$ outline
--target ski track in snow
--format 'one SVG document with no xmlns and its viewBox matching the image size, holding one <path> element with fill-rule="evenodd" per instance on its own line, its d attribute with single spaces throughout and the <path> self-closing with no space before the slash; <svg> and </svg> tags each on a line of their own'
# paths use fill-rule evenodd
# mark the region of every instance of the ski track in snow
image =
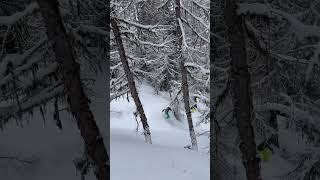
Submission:
<svg viewBox="0 0 320 180">
<path fill-rule="evenodd" d="M 146 180 L 150 179 L 157 180 L 192 180 L 199 179 L 204 180 L 209 179 L 209 155 L 206 148 L 209 144 L 209 140 L 207 136 L 197 137 L 199 149 L 199 153 L 182 148 L 190 144 L 190 140 L 187 123 L 168 123 L 163 117 L 161 111 L 169 105 L 169 97 L 163 94 L 156 95 L 151 87 L 143 83 L 138 88 L 139 96 L 142 102 L 149 123 L 153 145 L 144 143 L 144 138 L 142 134 L 142 124 L 139 125 L 139 132 L 136 132 L 136 122 L 133 113 L 136 109 L 132 98 L 130 97 L 128 102 L 126 97 L 115 100 L 111 102 L 111 118 L 110 122 L 111 130 L 111 149 L 110 153 L 111 159 L 111 180 L 125 180 L 129 179 L 138 180 Z M 197 123 L 199 113 L 193 113 L 193 120 Z M 202 128 L 197 127 L 196 132 Z"/>
</svg>

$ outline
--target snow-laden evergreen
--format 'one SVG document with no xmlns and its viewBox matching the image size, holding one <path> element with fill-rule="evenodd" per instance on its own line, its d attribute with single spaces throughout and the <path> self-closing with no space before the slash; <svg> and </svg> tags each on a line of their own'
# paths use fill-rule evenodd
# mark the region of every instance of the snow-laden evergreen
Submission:
<svg viewBox="0 0 320 180">
<path fill-rule="evenodd" d="M 234 100 L 231 93 L 234 89 L 232 75 L 233 70 L 231 62 L 234 55 L 230 53 L 235 45 L 240 45 L 230 41 L 233 26 L 226 26 L 229 11 L 226 3 L 235 1 L 236 5 L 237 18 L 241 19 L 243 28 L 242 36 L 246 41 L 242 48 L 246 51 L 248 67 L 251 77 L 250 88 L 252 95 L 253 106 L 252 113 L 252 122 L 257 148 L 257 157 L 261 156 L 258 146 L 266 139 L 274 151 L 268 161 L 261 161 L 261 179 L 293 179 L 298 180 L 305 179 L 312 180 L 319 179 L 319 154 L 318 147 L 320 134 L 318 130 L 319 118 L 319 69 L 318 65 L 319 59 L 319 19 L 320 5 L 318 1 L 307 0 L 303 1 L 270 1 L 248 0 L 242 1 L 222 0 L 211 3 L 213 30 L 211 43 L 213 44 L 212 65 L 213 84 L 211 90 L 212 94 L 211 99 L 214 105 L 213 109 L 215 126 L 213 146 L 211 148 L 216 150 L 214 156 L 218 162 L 214 167 L 217 177 L 228 174 L 225 179 L 247 179 L 241 159 L 243 155 L 239 150 L 241 140 L 237 132 L 237 120 L 239 116 L 233 115 Z"/>
</svg>

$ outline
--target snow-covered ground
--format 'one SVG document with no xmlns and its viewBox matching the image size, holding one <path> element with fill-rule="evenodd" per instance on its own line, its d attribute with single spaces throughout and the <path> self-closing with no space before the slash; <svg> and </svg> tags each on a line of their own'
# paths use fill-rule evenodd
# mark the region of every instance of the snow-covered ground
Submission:
<svg viewBox="0 0 320 180">
<path fill-rule="evenodd" d="M 199 179 L 204 180 L 209 179 L 209 155 L 207 154 L 209 141 L 207 137 L 198 138 L 199 148 L 199 152 L 195 152 L 183 148 L 183 146 L 190 144 L 190 140 L 188 130 L 186 124 L 171 124 L 165 121 L 162 116 L 161 110 L 168 105 L 169 101 L 165 95 L 155 95 L 151 87 L 144 85 L 139 88 L 140 96 L 148 118 L 152 135 L 153 145 L 145 144 L 143 135 L 141 134 L 142 126 L 140 123 L 139 133 L 136 133 L 136 122 L 132 113 L 135 109 L 133 101 L 127 102 L 126 98 L 111 102 L 111 180 L 124 180 L 128 179 L 137 180 L 159 179 L 178 180 L 180 179 L 189 180 Z M 17 127 L 14 120 L 10 122 L 0 134 L 0 180 L 80 180 L 80 175 L 76 170 L 72 160 L 82 156 L 83 151 L 83 143 L 74 119 L 69 115 L 62 111 L 61 116 L 63 131 L 58 130 L 52 117 L 53 110 L 48 104 L 45 125 L 39 112 L 35 112 L 34 116 L 30 117 L 29 125 L 25 124 L 24 128 Z M 106 92 L 103 83 L 99 83 L 95 90 L 95 97 L 93 97 L 91 106 L 100 129 L 103 133 L 107 145 L 109 137 L 107 135 L 108 126 L 105 124 L 107 116 L 103 92 Z M 32 160 L 32 163 L 25 163 L 12 159 L 2 158 L 4 157 L 13 157 L 23 160 Z M 95 180 L 94 176 L 91 174 L 86 177 L 86 180 Z M 199 114 L 193 113 L 196 122 Z M 197 127 L 197 131 L 208 127 Z"/>
<path fill-rule="evenodd" d="M 46 116 L 46 124 L 44 128 L 42 119 L 36 114 L 35 118 L 30 118 L 30 124 L 22 128 L 17 127 L 13 121 L 4 131 L 0 133 L 0 156 L 3 157 L 7 156 L 12 157 L 16 157 L 20 159 L 35 160 L 30 164 L 24 164 L 18 161 L 11 159 L 0 159 L 0 180 L 80 180 L 80 175 L 76 171 L 73 161 L 76 158 L 81 157 L 83 150 L 83 145 L 80 134 L 74 121 L 69 118 L 63 118 L 63 129 L 60 133 L 53 120 L 50 116 Z M 93 176 L 87 180 L 96 180 Z"/>
<path fill-rule="evenodd" d="M 278 154 L 273 154 L 270 158 L 270 160 L 261 164 L 261 172 L 263 179 L 277 180 L 289 172 L 294 170 L 295 166 L 284 159 Z M 297 134 L 292 132 L 285 128 L 285 120 L 281 118 L 278 119 L 279 130 L 278 137 L 279 137 L 280 149 L 285 148 L 283 149 L 287 149 L 290 153 L 293 153 L 304 152 L 307 147 L 304 140 L 303 140 Z"/>
<path fill-rule="evenodd" d="M 195 152 L 184 148 L 184 146 L 190 144 L 190 139 L 186 121 L 183 123 L 176 122 L 170 123 L 170 120 L 165 120 L 161 111 L 169 105 L 169 95 L 162 93 L 156 95 L 152 88 L 144 83 L 138 87 L 139 95 L 143 105 L 148 121 L 150 127 L 153 144 L 152 145 L 144 143 L 144 138 L 142 134 L 142 125 L 140 122 L 138 134 L 136 130 L 137 125 L 133 113 L 136 109 L 133 101 L 130 96 L 129 103 L 125 97 L 111 102 L 111 118 L 110 123 L 111 129 L 111 143 L 110 147 L 111 165 L 111 180 L 124 180 L 128 179 L 137 180 L 165 180 L 193 180 L 198 179 L 205 180 L 209 180 L 210 175 L 209 168 L 209 157 L 208 150 L 209 140 L 206 136 L 198 137 L 199 152 Z M 194 123 L 199 119 L 199 113 L 193 113 Z M 196 131 L 207 129 L 209 127 L 197 127 Z"/>
<path fill-rule="evenodd" d="M 24 128 L 17 127 L 15 120 L 13 120 L 7 125 L 3 131 L 0 131 L 0 180 L 81 180 L 80 174 L 76 170 L 73 160 L 82 156 L 83 152 L 83 143 L 79 130 L 73 117 L 64 111 L 60 113 L 63 128 L 63 132 L 57 128 L 53 119 L 53 109 L 51 105 L 47 105 L 46 121 L 44 126 L 42 117 L 37 109 L 34 113 L 34 116 L 29 116 L 29 125 L 24 120 Z M 108 133 L 106 106 L 106 94 L 105 77 L 100 74 L 94 87 L 95 96 L 91 98 L 91 107 L 98 125 L 103 135 L 106 144 L 108 144 L 109 138 Z M 8 157 L 14 157 L 23 160 L 32 161 L 32 163 L 23 163 L 15 159 L 6 158 Z M 92 173 L 86 176 L 86 180 L 97 180 Z"/>
</svg>

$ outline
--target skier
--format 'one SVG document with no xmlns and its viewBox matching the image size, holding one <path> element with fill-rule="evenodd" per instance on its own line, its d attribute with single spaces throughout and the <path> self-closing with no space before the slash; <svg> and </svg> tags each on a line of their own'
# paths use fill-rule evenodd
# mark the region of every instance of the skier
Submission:
<svg viewBox="0 0 320 180">
<path fill-rule="evenodd" d="M 164 114 L 165 119 L 169 119 L 170 118 L 169 111 L 171 111 L 173 110 L 169 107 L 166 108 L 161 111 L 165 113 Z"/>
<path fill-rule="evenodd" d="M 273 149 L 269 144 L 267 140 L 262 141 L 258 146 L 257 149 L 259 153 L 260 157 L 261 160 L 264 161 L 268 161 L 270 157 L 273 153 Z"/>
<path fill-rule="evenodd" d="M 199 98 L 195 96 L 193 99 L 195 103 L 192 107 L 191 105 L 191 111 L 192 113 L 196 112 L 196 111 L 198 107 L 197 108 L 197 103 L 201 101 L 200 100 Z"/>
<path fill-rule="evenodd" d="M 196 112 L 197 108 L 197 104 L 196 104 L 191 107 L 191 111 L 192 113 Z"/>
</svg>

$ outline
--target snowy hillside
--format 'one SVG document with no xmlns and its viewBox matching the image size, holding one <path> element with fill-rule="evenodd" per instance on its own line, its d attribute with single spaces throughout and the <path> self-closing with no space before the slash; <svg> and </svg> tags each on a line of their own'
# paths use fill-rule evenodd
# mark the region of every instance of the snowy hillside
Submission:
<svg viewBox="0 0 320 180">
<path fill-rule="evenodd" d="M 165 120 L 161 111 L 169 105 L 169 95 L 163 94 L 156 95 L 152 88 L 145 84 L 138 86 L 139 93 L 148 121 L 150 127 L 153 144 L 151 145 L 145 143 L 142 133 L 142 124 L 139 125 L 139 132 L 136 133 L 137 124 L 134 117 L 135 106 L 132 99 L 129 97 L 129 103 L 125 97 L 111 102 L 111 120 L 110 124 L 111 138 L 110 150 L 111 168 L 111 180 L 123 180 L 127 179 L 140 180 L 146 180 L 150 179 L 157 180 L 161 180 L 165 179 L 172 180 L 193 180 L 195 179 L 208 180 L 210 176 L 209 167 L 209 156 L 208 151 L 209 139 L 205 136 L 198 137 L 199 152 L 188 150 L 182 147 L 190 144 L 190 139 L 186 121 L 183 123 L 176 122 L 170 123 L 171 119 Z M 194 122 L 198 121 L 198 113 L 193 113 Z M 196 127 L 196 132 L 209 128 L 207 127 Z"/>
<path fill-rule="evenodd" d="M 24 128 L 17 127 L 15 120 L 10 121 L 0 133 L 0 180 L 77 180 L 81 179 L 80 173 L 77 172 L 73 161 L 78 158 L 81 158 L 83 154 L 83 142 L 75 120 L 71 115 L 61 110 L 60 114 L 63 130 L 60 132 L 53 119 L 53 114 L 54 110 L 52 104 L 48 104 L 45 115 L 45 124 L 39 111 L 35 110 L 33 116 L 24 116 Z M 95 117 L 98 126 L 103 135 L 105 145 L 109 143 L 107 120 L 106 122 L 107 115 L 106 110 L 105 96 L 106 89 L 104 76 L 100 74 L 96 79 L 96 83 L 93 89 L 95 96 L 91 98 L 91 107 Z M 91 172 L 86 178 L 86 180 L 96 180 L 96 177 Z M 26 123 L 28 118 L 29 124 Z M 22 160 L 27 162 L 19 161 Z"/>
<path fill-rule="evenodd" d="M 30 124 L 22 128 L 17 127 L 13 120 L 13 123 L 2 132 L 0 138 L 0 157 L 14 157 L 25 160 L 32 160 L 32 163 L 23 163 L 13 159 L 0 159 L 0 172 L 1 180 L 63 180 L 80 180 L 80 175 L 77 171 L 73 163 L 73 159 L 82 157 L 83 145 L 80 134 L 76 126 L 76 123 L 70 118 L 64 118 L 63 124 L 64 130 L 60 132 L 56 126 L 52 118 L 48 116 L 46 119 L 46 124 L 44 128 L 43 121 L 40 115 L 30 119 Z M 92 176 L 86 180 L 95 180 L 95 176 Z"/>
</svg>

